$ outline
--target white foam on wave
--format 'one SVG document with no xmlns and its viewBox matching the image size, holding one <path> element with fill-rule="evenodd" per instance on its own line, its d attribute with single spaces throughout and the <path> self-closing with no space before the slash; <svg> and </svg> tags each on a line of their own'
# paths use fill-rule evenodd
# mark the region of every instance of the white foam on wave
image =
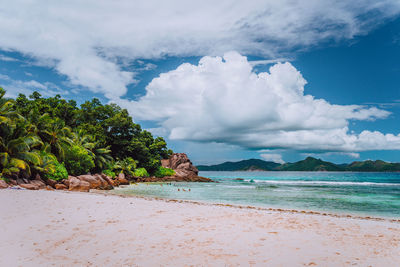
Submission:
<svg viewBox="0 0 400 267">
<path fill-rule="evenodd" d="M 400 187 L 400 183 L 384 183 L 364 182 L 360 182 L 338 181 L 301 181 L 269 180 L 252 180 L 256 183 L 274 184 L 291 185 L 333 185 L 331 186 L 337 185 L 352 186 L 350 185 L 361 186 L 385 186 Z M 250 179 L 248 180 L 243 180 L 250 183 L 251 179 Z"/>
<path fill-rule="evenodd" d="M 253 186 L 247 185 L 223 185 L 224 188 L 236 188 L 234 189 L 241 188 L 253 188 L 256 186 L 252 185 Z"/>
</svg>

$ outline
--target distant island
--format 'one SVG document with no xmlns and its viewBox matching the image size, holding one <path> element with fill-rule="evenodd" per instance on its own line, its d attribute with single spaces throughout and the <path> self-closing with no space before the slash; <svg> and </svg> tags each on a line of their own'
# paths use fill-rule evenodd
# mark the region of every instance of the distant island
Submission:
<svg viewBox="0 0 400 267">
<path fill-rule="evenodd" d="M 207 166 L 205 165 L 201 165 L 197 166 L 199 171 L 340 171 L 363 172 L 396 172 L 400 171 L 400 163 L 391 163 L 380 160 L 372 161 L 373 160 L 360 161 L 356 161 L 349 164 L 336 164 L 311 157 L 307 157 L 307 158 L 298 162 L 281 164 L 269 161 L 265 161 L 260 159 L 251 159 L 234 162 L 227 162 L 220 164 Z"/>
</svg>

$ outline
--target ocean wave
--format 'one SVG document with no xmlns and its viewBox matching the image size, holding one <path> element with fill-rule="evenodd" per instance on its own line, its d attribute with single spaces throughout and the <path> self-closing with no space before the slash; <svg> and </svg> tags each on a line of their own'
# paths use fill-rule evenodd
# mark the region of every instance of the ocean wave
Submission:
<svg viewBox="0 0 400 267">
<path fill-rule="evenodd" d="M 256 186 L 252 185 L 254 186 L 246 185 L 222 185 L 222 187 L 227 188 L 236 188 L 234 189 L 241 188 L 253 188 Z"/>
<path fill-rule="evenodd" d="M 386 183 L 364 182 L 359 182 L 337 181 L 298 181 L 276 180 L 264 180 L 246 179 L 245 182 L 249 182 L 260 183 L 270 184 L 291 185 L 329 185 L 333 186 L 337 185 L 352 186 L 385 186 L 400 187 L 400 183 Z"/>
</svg>

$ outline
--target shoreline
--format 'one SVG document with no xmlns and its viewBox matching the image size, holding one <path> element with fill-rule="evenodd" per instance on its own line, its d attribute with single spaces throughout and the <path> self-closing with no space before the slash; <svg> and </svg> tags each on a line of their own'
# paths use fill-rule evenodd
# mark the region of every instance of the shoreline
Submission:
<svg viewBox="0 0 400 267">
<path fill-rule="evenodd" d="M 314 266 L 337 266 L 350 265 L 395 266 L 400 260 L 400 227 L 399 222 L 344 217 L 322 216 L 318 214 L 275 210 L 260 209 L 221 204 L 215 205 L 197 202 L 126 196 L 93 192 L 13 190 L 0 190 L 0 224 L 4 233 L 0 236 L 0 266 L 46 266 L 50 265 L 65 266 L 200 266 L 208 265 L 217 266 L 291 266 L 295 265 Z"/>
<path fill-rule="evenodd" d="M 148 200 L 162 201 L 166 202 L 177 203 L 188 203 L 203 206 L 214 206 L 227 207 L 239 209 L 244 209 L 261 211 L 265 211 L 280 212 L 292 214 L 304 214 L 311 215 L 326 216 L 336 218 L 361 219 L 359 220 L 386 221 L 400 224 L 400 218 L 394 218 L 390 217 L 378 216 L 360 215 L 352 213 L 337 213 L 329 211 L 320 211 L 300 209 L 281 208 L 275 207 L 267 207 L 247 205 L 238 204 L 220 203 L 208 202 L 204 201 L 181 199 L 165 198 L 161 197 L 149 196 L 145 196 L 129 194 L 124 194 L 112 193 L 111 191 L 97 190 L 92 190 L 88 193 L 102 195 L 109 195 L 116 196 L 124 198 L 136 198 Z"/>
</svg>

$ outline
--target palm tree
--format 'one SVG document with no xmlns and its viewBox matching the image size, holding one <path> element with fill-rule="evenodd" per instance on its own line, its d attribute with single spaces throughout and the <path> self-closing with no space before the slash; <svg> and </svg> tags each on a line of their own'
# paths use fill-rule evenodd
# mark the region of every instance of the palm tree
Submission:
<svg viewBox="0 0 400 267">
<path fill-rule="evenodd" d="M 41 159 L 37 151 L 31 151 L 36 147 L 42 144 L 40 138 L 31 132 L 32 125 L 29 123 L 20 115 L 14 110 L 14 102 L 3 98 L 5 94 L 4 89 L 0 87 L 0 168 L 1 176 L 10 176 L 14 174 L 18 174 L 21 170 L 30 175 L 30 165 L 38 165 L 41 163 Z"/>
<path fill-rule="evenodd" d="M 43 114 L 36 123 L 36 128 L 37 133 L 42 139 L 45 143 L 44 146 L 44 150 L 49 153 L 56 155 L 57 159 L 61 161 L 65 158 L 65 150 L 72 146 L 73 142 L 71 138 L 72 136 L 72 132 L 70 128 L 66 126 L 62 120 L 57 118 L 53 119 L 47 114 Z"/>
<path fill-rule="evenodd" d="M 31 170 L 30 166 L 37 166 L 41 165 L 41 158 L 37 150 L 32 150 L 33 147 L 40 146 L 42 143 L 39 137 L 35 135 L 31 134 L 20 134 L 14 130 L 9 134 L 1 137 L 0 144 L 0 154 L 1 176 L 10 176 L 13 174 L 17 174 L 21 171 L 25 171 L 29 175 L 31 174 Z"/>
<path fill-rule="evenodd" d="M 81 128 L 78 131 L 74 133 L 74 137 L 73 139 L 74 143 L 85 148 L 92 157 L 93 157 L 95 165 L 98 170 L 102 170 L 109 164 L 110 164 L 113 159 L 110 154 L 111 152 L 108 145 L 108 147 L 101 147 L 99 142 L 94 142 L 92 137 L 84 132 Z"/>
<path fill-rule="evenodd" d="M 23 118 L 13 109 L 14 104 L 12 100 L 8 100 L 4 98 L 3 98 L 5 94 L 5 90 L 4 89 L 0 87 L 0 125 L 4 124 L 11 125 L 13 124 L 13 119 Z"/>
<path fill-rule="evenodd" d="M 137 165 L 137 161 L 133 160 L 132 158 L 128 157 L 129 158 L 124 158 L 126 159 L 116 161 L 113 167 L 114 170 L 117 170 L 126 174 L 127 175 L 133 175 L 134 171 L 135 170 Z"/>
<path fill-rule="evenodd" d="M 94 160 L 96 167 L 100 170 L 102 170 L 106 168 L 113 160 L 112 156 L 110 155 L 111 153 L 110 146 L 108 146 L 104 148 L 99 147 L 95 147 L 92 151 L 92 153 L 94 156 Z"/>
</svg>

